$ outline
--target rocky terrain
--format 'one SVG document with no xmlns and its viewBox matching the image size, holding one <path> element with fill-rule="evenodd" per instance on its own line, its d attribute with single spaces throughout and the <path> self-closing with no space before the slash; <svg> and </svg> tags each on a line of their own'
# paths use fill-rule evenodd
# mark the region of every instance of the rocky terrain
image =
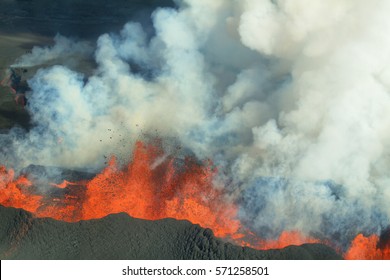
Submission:
<svg viewBox="0 0 390 280">
<path fill-rule="evenodd" d="M 202 228 L 187 221 L 180 221 L 172 219 L 166 219 L 155 221 L 136 219 L 122 213 L 111 215 L 101 219 L 68 223 L 45 218 L 35 218 L 29 213 L 22 210 L 0 206 L 0 259 L 290 259 L 342 259 L 339 255 L 329 247 L 319 244 L 305 244 L 301 246 L 292 246 L 279 250 L 260 251 L 245 247 L 241 247 L 226 243 L 214 236 L 211 230 Z"/>
</svg>

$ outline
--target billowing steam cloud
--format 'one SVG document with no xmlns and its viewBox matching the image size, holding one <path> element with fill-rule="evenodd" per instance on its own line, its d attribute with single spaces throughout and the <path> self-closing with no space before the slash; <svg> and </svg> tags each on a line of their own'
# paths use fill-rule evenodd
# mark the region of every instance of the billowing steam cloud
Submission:
<svg viewBox="0 0 390 280">
<path fill-rule="evenodd" d="M 118 35 L 103 34 L 98 40 L 95 55 L 97 67 L 89 78 L 62 66 L 41 69 L 29 83 L 32 89 L 28 105 L 35 126 L 27 133 L 14 130 L 9 136 L 13 145 L 3 156 L 14 165 L 26 166 L 29 162 L 60 166 L 101 168 L 104 163 L 103 155 L 118 154 L 126 158 L 139 133 L 157 134 L 163 139 L 172 139 L 200 158 L 211 158 L 221 171 L 220 180 L 241 201 L 241 218 L 263 236 L 274 237 L 283 230 L 298 230 L 325 238 L 336 238 L 342 243 L 360 233 L 378 233 L 390 224 L 390 175 L 390 77 L 389 0 L 255 0 L 235 1 L 177 0 L 178 9 L 157 9 L 153 15 L 155 34 L 146 34 L 139 23 L 129 22 Z M 43 49 L 35 49 L 32 54 L 22 57 L 19 64 L 41 61 L 47 55 Z M 65 40 L 58 40 L 50 53 L 60 57 L 67 49 Z"/>
</svg>

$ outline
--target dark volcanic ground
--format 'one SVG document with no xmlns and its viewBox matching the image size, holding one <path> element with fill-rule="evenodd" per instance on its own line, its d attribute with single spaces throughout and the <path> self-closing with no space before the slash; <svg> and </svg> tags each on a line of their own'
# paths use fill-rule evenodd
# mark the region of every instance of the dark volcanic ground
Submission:
<svg viewBox="0 0 390 280">
<path fill-rule="evenodd" d="M 204 229 L 187 221 L 179 221 L 172 219 L 167 219 L 155 221 L 136 219 L 122 213 L 108 216 L 102 219 L 68 223 L 45 218 L 33 218 L 29 213 L 22 210 L 0 206 L 0 259 L 138 259 L 289 259 L 342 259 L 331 248 L 320 244 L 307 244 L 300 246 L 292 246 L 279 250 L 260 251 L 245 247 L 235 246 L 217 239 L 209 229 Z"/>
<path fill-rule="evenodd" d="M 74 36 L 86 38 L 91 37 L 95 37 L 107 32 L 111 32 L 118 29 L 129 20 L 133 20 L 141 22 L 147 25 L 151 25 L 150 14 L 159 6 L 168 7 L 174 7 L 173 0 L 60 0 L 56 1 L 50 0 L 0 0 L 0 28 L 2 32 L 8 32 L 12 34 L 16 32 L 39 34 L 46 36 L 53 36 L 57 33 L 67 36 Z"/>
</svg>

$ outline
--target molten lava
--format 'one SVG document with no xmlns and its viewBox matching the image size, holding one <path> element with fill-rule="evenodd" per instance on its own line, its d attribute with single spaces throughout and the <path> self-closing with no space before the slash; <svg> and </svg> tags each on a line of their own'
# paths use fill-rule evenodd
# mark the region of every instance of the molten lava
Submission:
<svg viewBox="0 0 390 280">
<path fill-rule="evenodd" d="M 382 246 L 378 246 L 379 242 L 379 238 L 377 235 L 373 235 L 366 237 L 361 234 L 359 234 L 352 242 L 349 249 L 345 255 L 345 259 L 368 260 L 390 260 L 390 244 L 388 243 Z"/>
<path fill-rule="evenodd" d="M 134 217 L 153 220 L 169 217 L 177 219 L 186 220 L 199 224 L 203 227 L 213 228 L 215 234 L 222 237 L 234 235 L 238 230 L 240 225 L 236 217 L 237 207 L 226 207 L 222 193 L 213 187 L 213 179 L 215 171 L 210 164 L 204 166 L 188 158 L 178 168 L 174 158 L 168 158 L 153 168 L 157 160 L 165 156 L 163 151 L 158 147 L 137 142 L 132 161 L 124 170 L 118 169 L 115 160 L 111 160 L 108 167 L 100 174 L 87 183 L 86 197 L 80 219 L 91 219 L 103 217 L 112 213 L 125 212 Z"/>
<path fill-rule="evenodd" d="M 307 243 L 321 243 L 321 240 L 305 236 L 299 232 L 297 231 L 283 231 L 277 240 L 264 240 L 260 242 L 261 243 L 256 246 L 257 249 L 264 249 L 264 250 L 268 249 L 283 248 L 292 245 L 301 245 Z"/>
<path fill-rule="evenodd" d="M 291 245 L 300 245 L 304 243 L 321 243 L 321 240 L 305 236 L 296 231 L 283 232 L 277 240 L 263 240 L 252 233 L 241 224 L 237 217 L 238 208 L 233 202 L 229 201 L 222 189 L 215 186 L 214 178 L 217 171 L 210 162 L 200 163 L 190 157 L 180 160 L 165 155 L 163 149 L 156 145 L 137 142 L 131 162 L 124 168 L 120 168 L 116 162 L 115 157 L 111 159 L 107 167 L 99 174 L 90 181 L 70 182 L 65 181 L 60 184 L 50 184 L 52 190 L 44 193 L 38 193 L 33 184 L 26 176 L 15 177 L 14 171 L 5 168 L 0 166 L 0 204 L 7 207 L 23 208 L 38 217 L 48 217 L 69 222 L 101 218 L 110 214 L 124 212 L 133 217 L 151 220 L 166 218 L 173 218 L 181 220 L 188 220 L 203 227 L 212 229 L 217 237 L 225 238 L 238 244 L 260 249 L 282 248 Z M 358 235 L 345 255 L 346 259 L 390 259 L 390 245 L 383 245 L 378 247 L 379 237 L 375 236 L 366 237 Z"/>
<path fill-rule="evenodd" d="M 23 176 L 16 178 L 13 170 L 7 170 L 4 166 L 0 166 L 0 205 L 8 207 L 22 208 L 30 212 L 35 213 L 40 205 L 41 197 L 36 195 L 31 194 L 28 189 L 33 185 L 27 178 Z"/>
<path fill-rule="evenodd" d="M 213 187 L 213 180 L 216 170 L 212 168 L 211 163 L 201 164 L 190 158 L 186 158 L 183 162 L 177 162 L 174 158 L 168 157 L 164 158 L 164 151 L 155 145 L 148 145 L 138 142 L 133 155 L 133 159 L 124 169 L 120 169 L 113 158 L 101 173 L 88 182 L 64 182 L 58 185 L 52 184 L 53 188 L 64 189 L 69 189 L 62 198 L 53 198 L 35 194 L 27 188 L 33 184 L 25 177 L 14 178 L 14 171 L 7 171 L 4 166 L 0 170 L 0 203 L 5 206 L 10 206 L 24 209 L 33 213 L 38 217 L 48 217 L 69 222 L 101 218 L 110 214 L 124 212 L 133 217 L 152 220 L 170 217 L 176 219 L 187 220 L 207 228 L 212 228 L 216 236 L 237 238 L 241 223 L 237 219 L 237 207 L 233 204 L 227 204 L 223 192 Z M 78 191 L 71 190 L 76 186 L 80 187 Z"/>
</svg>

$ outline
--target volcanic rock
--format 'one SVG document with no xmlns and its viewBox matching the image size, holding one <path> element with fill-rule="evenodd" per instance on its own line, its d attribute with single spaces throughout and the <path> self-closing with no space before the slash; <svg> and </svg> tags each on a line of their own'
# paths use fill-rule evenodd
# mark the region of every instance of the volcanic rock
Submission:
<svg viewBox="0 0 390 280">
<path fill-rule="evenodd" d="M 290 246 L 284 249 L 260 251 L 249 248 L 236 246 L 216 238 L 211 230 L 202 228 L 187 221 L 181 221 L 170 219 L 151 221 L 133 218 L 123 213 L 113 214 L 101 219 L 68 223 L 47 218 L 35 218 L 29 213 L 24 210 L 0 206 L 0 259 L 138 259 L 259 259 L 342 259 L 333 249 L 321 244 L 306 244 L 299 246 Z"/>
</svg>

